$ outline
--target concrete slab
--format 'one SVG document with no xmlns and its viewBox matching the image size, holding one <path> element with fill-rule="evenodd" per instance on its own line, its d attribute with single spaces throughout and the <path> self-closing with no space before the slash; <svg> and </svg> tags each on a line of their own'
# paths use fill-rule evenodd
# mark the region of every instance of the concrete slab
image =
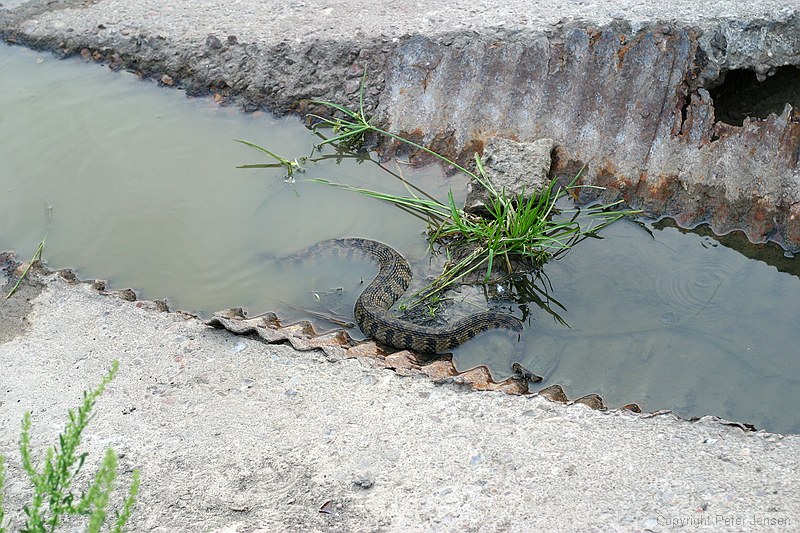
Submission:
<svg viewBox="0 0 800 533">
<path fill-rule="evenodd" d="M 127 487 L 133 467 L 142 470 L 141 500 L 132 520 L 131 531 L 643 531 L 700 530 L 721 531 L 795 530 L 800 522 L 800 437 L 748 432 L 710 418 L 692 424 L 668 414 L 652 417 L 625 412 L 598 412 L 581 405 L 565 406 L 537 398 L 474 392 L 365 366 L 359 359 L 329 360 L 320 352 L 300 352 L 213 329 L 190 317 L 157 311 L 154 303 L 124 301 L 51 275 L 38 296 L 33 297 L 29 331 L 1 344 L 0 452 L 7 457 L 9 472 L 6 506 L 16 524 L 30 490 L 21 471 L 17 447 L 19 422 L 25 409 L 33 412 L 34 447 L 51 445 L 65 420 L 66 407 L 78 405 L 82 391 L 93 387 L 115 358 L 121 360 L 120 374 L 99 402 L 85 439 L 88 471 L 93 471 L 107 446 L 121 453 L 121 483 Z M 332 514 L 318 512 L 326 501 L 332 501 Z M 753 522 L 767 520 L 767 529 Z"/>
</svg>

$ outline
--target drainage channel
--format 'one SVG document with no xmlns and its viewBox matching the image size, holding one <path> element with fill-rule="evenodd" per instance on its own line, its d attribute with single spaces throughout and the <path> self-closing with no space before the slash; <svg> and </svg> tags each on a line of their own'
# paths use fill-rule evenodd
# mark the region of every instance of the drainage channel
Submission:
<svg viewBox="0 0 800 533">
<path fill-rule="evenodd" d="M 107 277 L 114 288 L 135 287 L 144 298 L 168 298 L 172 307 L 202 314 L 241 305 L 253 314 L 275 309 L 287 320 L 329 315 L 352 321 L 352 303 L 374 271 L 364 262 L 314 260 L 295 268 L 283 268 L 275 258 L 331 237 L 356 236 L 384 241 L 409 258 L 420 281 L 436 270 L 428 258 L 422 222 L 378 201 L 307 182 L 318 177 L 403 195 L 405 187 L 372 163 L 350 159 L 307 165 L 307 171 L 288 183 L 280 170 L 236 169 L 237 165 L 264 162 L 258 153 L 232 141 L 241 137 L 292 157 L 309 152 L 316 139 L 295 119 L 276 119 L 263 114 L 246 115 L 140 81 L 129 75 L 6 46 L 0 48 L 0 74 L 6 81 L 0 92 L 0 188 L 0 249 L 16 249 L 24 258 L 47 235 L 45 258 L 52 268 L 72 267 L 84 278 Z M 547 292 L 557 306 L 524 305 L 528 320 L 520 346 L 513 350 L 501 349 L 507 339 L 481 335 L 455 351 L 454 360 L 461 371 L 483 363 L 500 379 L 508 375 L 513 361 L 545 377 L 542 386 L 561 383 L 571 398 L 596 391 L 611 406 L 637 401 L 647 411 L 671 409 L 684 416 L 712 414 L 778 432 L 800 432 L 800 414 L 785 405 L 796 405 L 800 397 L 798 362 L 800 278 L 721 245 L 718 239 L 648 223 L 619 222 L 603 231 L 603 240 L 585 240 L 562 259 L 546 266 Z M 438 168 L 415 169 L 390 161 L 391 169 L 441 199 L 448 189 L 464 191 L 464 180 L 443 176 Z M 508 308 L 520 313 L 519 303 L 509 302 Z M 333 326 L 316 318 L 321 328 Z"/>
</svg>

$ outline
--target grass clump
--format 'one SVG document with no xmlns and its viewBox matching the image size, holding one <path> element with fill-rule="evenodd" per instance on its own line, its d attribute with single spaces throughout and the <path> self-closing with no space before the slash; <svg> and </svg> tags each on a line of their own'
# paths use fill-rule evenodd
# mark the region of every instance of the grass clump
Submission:
<svg viewBox="0 0 800 533">
<path fill-rule="evenodd" d="M 108 449 L 96 474 L 86 490 L 77 495 L 72 492 L 72 483 L 83 466 L 88 453 L 77 453 L 82 434 L 91 418 L 91 413 L 96 401 L 117 373 L 119 362 L 115 360 L 111 368 L 98 387 L 83 394 L 83 403 L 76 409 L 68 409 L 69 420 L 59 438 L 58 447 L 51 446 L 46 450 L 44 460 L 40 467 L 35 466 L 31 446 L 31 414 L 27 411 L 23 417 L 20 444 L 22 465 L 33 486 L 32 501 L 24 507 L 26 518 L 25 525 L 20 531 L 24 533 L 47 533 L 55 531 L 66 516 L 86 516 L 88 520 L 85 532 L 92 533 L 100 532 L 108 516 L 108 505 L 117 475 L 118 456 L 112 449 Z M 133 481 L 121 510 L 115 512 L 114 524 L 109 529 L 115 533 L 121 532 L 132 514 L 139 488 L 139 471 L 134 469 Z M 4 460 L 0 456 L 0 533 L 5 533 L 9 530 L 4 522 L 2 499 L 5 477 Z"/>
<path fill-rule="evenodd" d="M 314 148 L 320 150 L 328 144 L 340 151 L 356 151 L 363 147 L 368 136 L 373 134 L 395 140 L 428 154 L 469 177 L 487 191 L 486 214 L 481 215 L 467 211 L 457 205 L 451 190 L 446 201 L 441 201 L 407 184 L 408 195 L 401 196 L 320 179 L 310 181 L 347 190 L 388 202 L 428 222 L 428 237 L 432 250 L 443 249 L 448 259 L 443 273 L 418 293 L 409 308 L 442 291 L 460 283 L 473 272 L 481 272 L 484 283 L 496 276 L 503 279 L 518 273 L 529 273 L 541 269 L 544 264 L 564 253 L 585 238 L 600 238 L 596 232 L 626 215 L 635 215 L 638 211 L 616 209 L 622 201 L 577 208 L 563 208 L 567 196 L 576 198 L 579 189 L 597 187 L 577 185 L 581 172 L 569 183 L 562 186 L 555 179 L 545 189 L 526 196 L 525 191 L 515 194 L 496 189 L 488 177 L 479 154 L 474 155 L 475 168 L 471 170 L 440 154 L 408 139 L 375 126 L 365 112 L 364 101 L 365 70 L 360 92 L 358 111 L 335 103 L 316 100 L 311 102 L 334 110 L 334 116 L 308 115 L 314 122 L 312 130 L 324 140 Z M 332 131 L 333 135 L 327 138 L 322 132 L 324 128 Z M 245 143 L 259 150 L 266 151 L 251 143 Z"/>
</svg>

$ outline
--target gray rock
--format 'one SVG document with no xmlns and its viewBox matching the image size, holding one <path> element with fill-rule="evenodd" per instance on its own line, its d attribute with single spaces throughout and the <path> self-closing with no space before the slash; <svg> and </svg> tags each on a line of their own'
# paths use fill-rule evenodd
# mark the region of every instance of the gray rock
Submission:
<svg viewBox="0 0 800 533">
<path fill-rule="evenodd" d="M 499 137 L 493 137 L 488 140 L 484 151 L 483 160 L 489 180 L 498 192 L 504 192 L 510 196 L 517 196 L 523 193 L 526 198 L 547 186 L 550 180 L 549 175 L 551 164 L 551 153 L 554 147 L 554 140 L 545 138 L 530 142 L 519 142 Z M 465 207 L 468 212 L 482 211 L 488 200 L 488 193 L 483 186 L 473 181 L 469 186 Z"/>
<path fill-rule="evenodd" d="M 206 39 L 206 45 L 211 48 L 215 49 L 219 49 L 222 48 L 222 44 L 220 40 L 215 35 L 211 34 L 209 34 Z"/>
</svg>

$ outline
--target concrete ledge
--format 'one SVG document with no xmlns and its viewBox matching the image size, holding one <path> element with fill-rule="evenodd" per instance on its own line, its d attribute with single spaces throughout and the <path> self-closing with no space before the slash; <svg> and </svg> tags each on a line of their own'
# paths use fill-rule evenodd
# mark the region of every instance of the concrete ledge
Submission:
<svg viewBox="0 0 800 533">
<path fill-rule="evenodd" d="M 123 454 L 121 483 L 128 484 L 133 467 L 142 469 L 141 497 L 130 531 L 465 531 L 673 530 L 682 523 L 713 531 L 753 531 L 752 519 L 788 520 L 790 530 L 800 521 L 800 437 L 748 432 L 708 417 L 692 424 L 673 417 L 597 411 L 581 405 L 566 406 L 536 398 L 470 391 L 363 365 L 360 359 L 329 360 L 321 351 L 296 352 L 290 348 L 231 335 L 187 316 L 157 311 L 155 302 L 132 302 L 100 294 L 90 286 L 51 276 L 43 279 L 42 292 L 33 298 L 27 333 L 0 344 L 3 392 L 0 402 L 0 452 L 8 461 L 7 507 L 16 522 L 30 491 L 20 467 L 17 445 L 19 423 L 24 410 L 32 410 L 34 445 L 38 450 L 52 443 L 65 420 L 65 409 L 78 403 L 82 390 L 93 387 L 114 359 L 121 360 L 120 374 L 100 402 L 86 435 L 84 450 L 89 452 L 86 471 L 92 472 L 107 446 Z M 320 506 L 331 500 L 332 514 L 320 514 Z"/>
</svg>

